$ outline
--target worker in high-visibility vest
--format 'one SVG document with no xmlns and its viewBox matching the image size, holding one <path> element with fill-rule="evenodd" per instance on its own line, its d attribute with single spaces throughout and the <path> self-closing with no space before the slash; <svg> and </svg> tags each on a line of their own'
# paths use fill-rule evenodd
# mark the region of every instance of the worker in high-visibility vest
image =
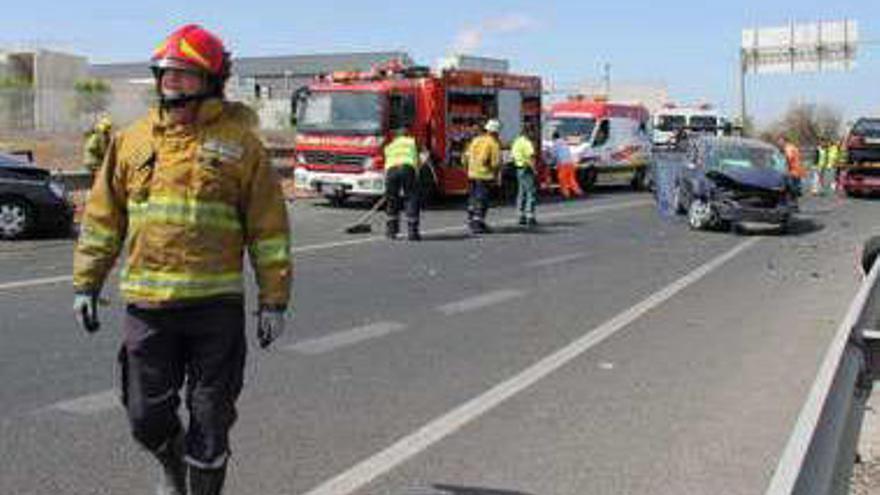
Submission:
<svg viewBox="0 0 880 495">
<path fill-rule="evenodd" d="M 73 263 L 74 310 L 81 326 L 90 333 L 98 329 L 98 297 L 118 255 L 126 257 L 119 275 L 121 293 L 126 303 L 123 324 L 124 339 L 120 353 L 122 399 L 134 438 L 159 461 L 162 467 L 159 494 L 220 495 L 230 455 L 229 432 L 237 417 L 236 402 L 242 389 L 246 352 L 243 257 L 246 248 L 259 289 L 256 336 L 261 347 L 267 347 L 284 332 L 292 280 L 290 230 L 285 200 L 260 138 L 252 127 L 253 112 L 242 104 L 226 101 L 223 90 L 229 74 L 230 57 L 220 39 L 198 25 L 187 25 L 173 32 L 154 52 L 152 62 L 158 101 L 148 114 L 114 137 L 87 201 Z M 190 413 L 186 424 L 177 415 L 182 401 Z M 180 398 L 185 384 L 186 400 Z"/>
<path fill-rule="evenodd" d="M 400 226 L 400 212 L 405 203 L 406 216 L 408 229 L 407 238 L 411 241 L 421 241 L 420 228 L 420 199 L 418 178 L 419 162 L 419 155 L 418 148 L 415 138 L 410 135 L 406 128 L 400 128 L 395 131 L 396 137 L 384 147 L 386 212 L 387 216 L 386 229 L 386 238 L 394 240 L 398 234 Z"/>
<path fill-rule="evenodd" d="M 468 216 L 468 228 L 472 234 L 490 233 L 491 231 L 485 220 L 489 209 L 490 199 L 490 189 L 495 182 L 500 168 L 501 160 L 501 149 L 499 135 L 501 128 L 500 121 L 491 118 L 484 126 L 484 133 L 474 138 L 468 146 L 465 155 L 467 164 L 469 185 Z"/>
<path fill-rule="evenodd" d="M 529 128 L 524 130 L 513 142 L 511 146 L 511 151 L 517 176 L 517 207 L 519 214 L 519 225 L 533 227 L 537 225 L 535 214 L 537 199 L 537 191 L 535 147 L 532 140 L 533 129 Z"/>
<path fill-rule="evenodd" d="M 112 122 L 111 118 L 105 114 L 98 118 L 96 123 L 86 136 L 83 146 L 83 166 L 87 171 L 91 173 L 93 178 L 102 164 L 111 140 Z"/>
<path fill-rule="evenodd" d="M 833 192 L 835 190 L 836 172 L 842 161 L 842 153 L 841 148 L 837 141 L 829 138 L 826 151 L 826 167 L 823 171 L 821 185 L 822 183 L 822 193 L 824 194 L 829 191 Z"/>
</svg>

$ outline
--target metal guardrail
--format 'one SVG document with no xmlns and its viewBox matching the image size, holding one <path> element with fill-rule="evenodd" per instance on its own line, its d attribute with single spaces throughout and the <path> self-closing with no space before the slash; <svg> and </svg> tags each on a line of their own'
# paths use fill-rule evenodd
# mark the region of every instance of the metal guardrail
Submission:
<svg viewBox="0 0 880 495">
<path fill-rule="evenodd" d="M 877 283 L 880 276 L 880 263 L 875 263 L 852 303 L 832 342 L 768 488 L 766 495 L 796 494 L 801 495 L 841 495 L 849 493 L 859 434 L 867 401 L 870 396 L 874 379 L 880 379 L 880 332 L 875 331 L 880 327 L 880 288 Z"/>
</svg>

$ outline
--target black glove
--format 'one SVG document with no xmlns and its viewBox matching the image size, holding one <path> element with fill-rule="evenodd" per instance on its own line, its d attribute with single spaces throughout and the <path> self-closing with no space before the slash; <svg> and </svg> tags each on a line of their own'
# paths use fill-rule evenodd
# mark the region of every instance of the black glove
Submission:
<svg viewBox="0 0 880 495">
<path fill-rule="evenodd" d="M 98 298 L 98 294 L 91 292 L 82 292 L 75 295 L 73 307 L 77 320 L 81 326 L 89 333 L 94 333 L 100 329 L 100 324 L 97 316 Z"/>
</svg>

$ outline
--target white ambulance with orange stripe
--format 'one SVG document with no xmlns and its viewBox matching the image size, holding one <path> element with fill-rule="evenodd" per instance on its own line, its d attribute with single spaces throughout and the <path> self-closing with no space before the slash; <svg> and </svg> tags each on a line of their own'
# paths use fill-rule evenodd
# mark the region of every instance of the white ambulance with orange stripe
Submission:
<svg viewBox="0 0 880 495">
<path fill-rule="evenodd" d="M 650 114 L 646 107 L 637 103 L 612 102 L 593 98 L 574 97 L 568 100 L 551 105 L 547 113 L 544 129 L 544 149 L 549 149 L 552 144 L 554 134 L 559 134 L 569 146 L 578 168 L 577 176 L 582 188 L 592 187 L 596 182 L 617 183 L 629 183 L 635 190 L 644 188 L 648 179 L 648 166 L 652 160 L 652 148 L 650 136 Z"/>
</svg>

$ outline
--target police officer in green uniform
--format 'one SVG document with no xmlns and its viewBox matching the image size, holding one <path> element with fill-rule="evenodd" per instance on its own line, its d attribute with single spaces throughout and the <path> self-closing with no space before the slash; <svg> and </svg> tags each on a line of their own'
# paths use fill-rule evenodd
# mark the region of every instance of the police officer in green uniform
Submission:
<svg viewBox="0 0 880 495">
<path fill-rule="evenodd" d="M 384 148 L 385 166 L 385 191 L 387 220 L 386 227 L 386 238 L 395 239 L 399 231 L 399 218 L 401 209 L 405 205 L 408 228 L 408 241 L 420 241 L 421 237 L 419 228 L 420 204 L 418 177 L 419 157 L 418 149 L 415 139 L 409 133 L 406 128 L 400 128 L 395 131 L 396 137 Z"/>
</svg>

